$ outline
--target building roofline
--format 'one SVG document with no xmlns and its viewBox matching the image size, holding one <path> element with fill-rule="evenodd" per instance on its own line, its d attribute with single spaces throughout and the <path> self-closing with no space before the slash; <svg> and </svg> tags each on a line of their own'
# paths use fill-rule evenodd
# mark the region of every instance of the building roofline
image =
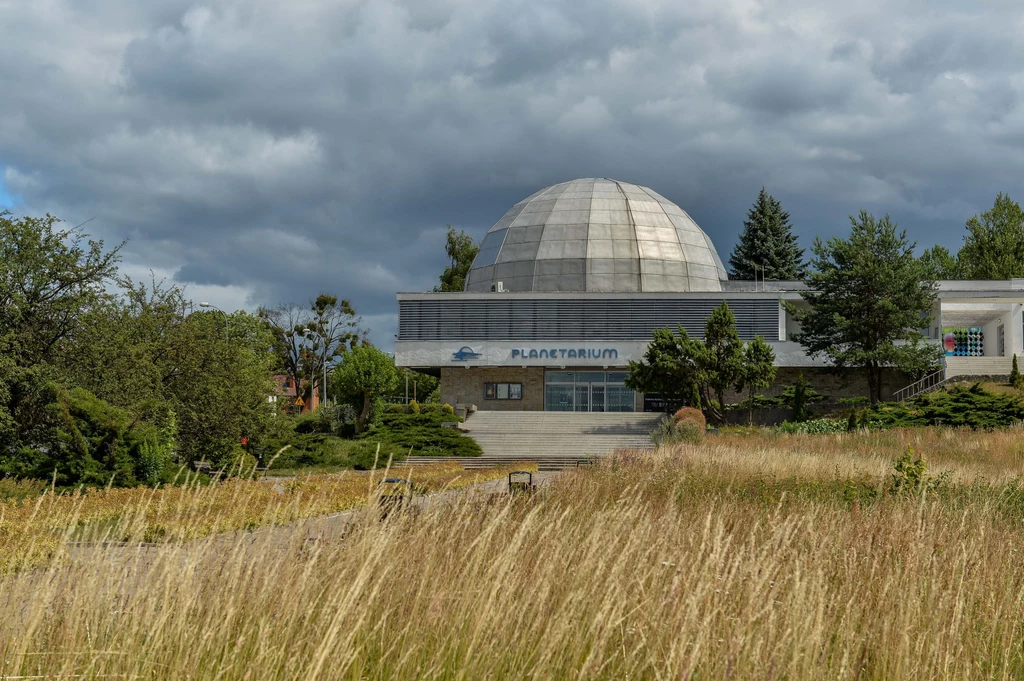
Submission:
<svg viewBox="0 0 1024 681">
<path fill-rule="evenodd" d="M 760 298 L 798 299 L 809 288 L 801 281 L 773 281 L 761 282 L 730 280 L 722 282 L 723 288 L 719 291 L 639 291 L 627 292 L 559 291 L 451 292 L 397 292 L 398 300 L 427 300 L 434 299 L 491 300 L 499 297 L 525 299 L 638 299 L 649 298 L 672 299 L 731 298 L 739 299 Z M 1004 280 L 942 280 L 935 283 L 940 297 L 949 297 L 952 293 L 967 298 L 1015 298 L 1024 296 L 1024 278 Z"/>
</svg>

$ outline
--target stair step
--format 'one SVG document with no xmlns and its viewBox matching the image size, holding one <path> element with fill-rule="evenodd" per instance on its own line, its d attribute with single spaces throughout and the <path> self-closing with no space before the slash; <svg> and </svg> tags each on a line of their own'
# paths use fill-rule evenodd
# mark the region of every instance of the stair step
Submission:
<svg viewBox="0 0 1024 681">
<path fill-rule="evenodd" d="M 483 450 L 485 459 L 500 457 L 506 461 L 537 459 L 550 466 L 565 466 L 565 461 L 574 462 L 578 458 L 611 453 L 619 449 L 643 449 L 652 447 L 650 433 L 662 418 L 661 414 L 623 412 L 619 413 L 515 412 L 487 411 L 474 413 L 466 422 L 468 434 L 478 442 Z M 474 466 L 479 464 L 465 463 Z"/>
</svg>

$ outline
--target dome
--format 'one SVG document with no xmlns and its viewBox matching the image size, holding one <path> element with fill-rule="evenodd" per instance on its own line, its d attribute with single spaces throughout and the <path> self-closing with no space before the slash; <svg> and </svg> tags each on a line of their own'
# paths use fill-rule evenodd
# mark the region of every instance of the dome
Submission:
<svg viewBox="0 0 1024 681">
<path fill-rule="evenodd" d="M 647 187 L 604 178 L 589 178 L 549 186 L 514 205 L 487 233 L 467 277 L 466 292 L 488 292 L 500 282 L 505 291 L 720 291 L 727 274 L 711 240 L 681 208 Z"/>
</svg>

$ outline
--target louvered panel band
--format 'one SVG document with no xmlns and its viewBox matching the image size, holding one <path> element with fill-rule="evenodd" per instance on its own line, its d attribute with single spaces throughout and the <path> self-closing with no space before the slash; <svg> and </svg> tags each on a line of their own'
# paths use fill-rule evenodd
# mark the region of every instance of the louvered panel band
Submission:
<svg viewBox="0 0 1024 681">
<path fill-rule="evenodd" d="M 604 340 L 648 340 L 655 328 L 682 326 L 691 336 L 702 337 L 706 320 L 723 299 L 681 300 L 447 300 L 442 301 L 420 300 L 399 301 L 399 340 L 405 341 Z M 748 340 L 758 335 L 770 340 L 778 339 L 779 305 L 775 300 L 739 300 L 729 300 L 741 338 Z"/>
</svg>

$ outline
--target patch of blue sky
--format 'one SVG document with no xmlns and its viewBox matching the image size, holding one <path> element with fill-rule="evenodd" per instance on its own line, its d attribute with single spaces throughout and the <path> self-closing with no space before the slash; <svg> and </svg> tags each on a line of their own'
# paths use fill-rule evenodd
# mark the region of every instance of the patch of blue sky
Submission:
<svg viewBox="0 0 1024 681">
<path fill-rule="evenodd" d="M 11 208 L 20 201 L 20 197 L 12 194 L 8 192 L 4 184 L 2 171 L 0 174 L 0 209 Z M 0 166 L 0 170 L 2 170 L 2 166 Z"/>
</svg>

